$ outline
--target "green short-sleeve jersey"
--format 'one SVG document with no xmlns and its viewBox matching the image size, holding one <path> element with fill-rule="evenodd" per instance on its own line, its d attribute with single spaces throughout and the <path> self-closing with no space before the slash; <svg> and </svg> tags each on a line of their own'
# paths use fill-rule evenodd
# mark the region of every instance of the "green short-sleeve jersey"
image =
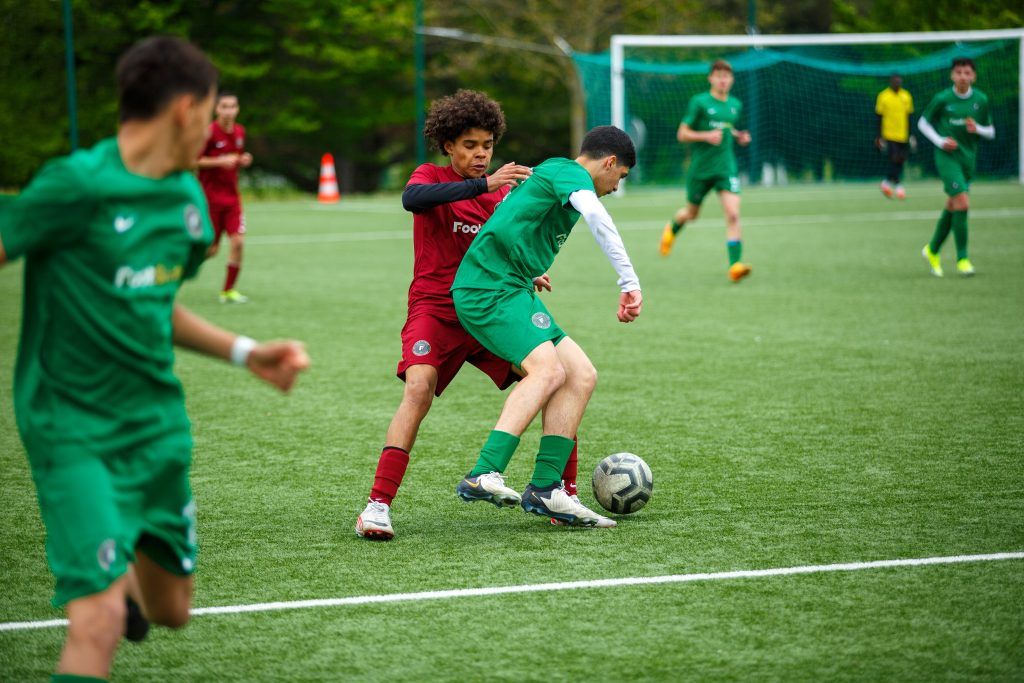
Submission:
<svg viewBox="0 0 1024 683">
<path fill-rule="evenodd" d="M 564 158 L 553 158 L 545 161 L 533 169 L 533 174 L 512 191 L 498 206 L 472 243 L 458 269 L 452 288 L 498 290 L 524 288 L 531 289 L 533 278 L 546 273 L 580 216 L 569 202 L 569 195 L 578 190 L 596 191 L 593 181 L 588 171 L 575 161 Z"/>
<path fill-rule="evenodd" d="M 23 320 L 14 382 L 17 423 L 28 451 L 66 446 L 94 454 L 111 453 L 189 427 L 180 383 L 173 374 L 172 317 L 174 298 L 183 280 L 195 276 L 213 236 L 203 191 L 193 173 L 179 171 L 159 180 L 135 175 L 125 168 L 115 139 L 110 138 L 89 149 L 48 163 L 16 200 L 0 208 L 0 240 L 9 260 L 25 256 Z"/>
<path fill-rule="evenodd" d="M 725 101 L 715 98 L 709 91 L 691 97 L 683 122 L 691 129 L 698 132 L 721 130 L 723 134 L 721 143 L 717 146 L 704 142 L 692 142 L 692 153 L 688 176 L 692 178 L 705 178 L 721 176 L 732 177 L 737 175 L 737 167 L 732 130 L 737 128 L 742 114 L 742 103 L 730 94 Z"/>
<path fill-rule="evenodd" d="M 958 143 L 958 149 L 950 153 L 936 147 L 936 154 L 945 154 L 968 163 L 971 167 L 975 166 L 979 135 L 968 133 L 966 126 L 966 119 L 971 118 L 980 125 L 991 125 L 988 97 L 974 87 L 966 97 L 960 97 L 952 86 L 936 95 L 922 113 L 940 136 L 953 138 Z"/>
</svg>

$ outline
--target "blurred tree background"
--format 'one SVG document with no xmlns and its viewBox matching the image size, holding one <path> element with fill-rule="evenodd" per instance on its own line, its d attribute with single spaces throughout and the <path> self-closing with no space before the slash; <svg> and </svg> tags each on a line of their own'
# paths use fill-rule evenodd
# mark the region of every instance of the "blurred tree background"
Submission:
<svg viewBox="0 0 1024 683">
<path fill-rule="evenodd" d="M 159 33 L 185 36 L 206 50 L 221 71 L 221 85 L 238 93 L 258 173 L 282 177 L 304 190 L 316 187 L 319 155 L 330 150 L 335 156 L 343 193 L 400 187 L 415 164 L 416 145 L 413 54 L 414 0 L 73 0 L 80 146 L 89 146 L 116 131 L 116 94 L 113 73 L 117 57 L 138 38 Z M 612 33 L 742 34 L 749 16 L 747 0 L 461 0 L 425 0 L 425 24 L 506 41 L 504 45 L 426 36 L 427 101 L 463 87 L 483 90 L 503 103 L 510 129 L 498 149 L 497 159 L 534 163 L 550 156 L 571 154 L 583 132 L 582 99 L 573 65 L 562 49 L 595 53 L 606 50 Z M 20 187 L 46 158 L 69 151 L 61 0 L 0 0 L 0 187 Z M 757 0 L 757 24 L 761 33 L 816 33 L 834 31 L 891 31 L 1010 28 L 1024 24 L 1020 1 L 884 0 Z M 508 48 L 509 40 L 527 49 Z"/>
</svg>

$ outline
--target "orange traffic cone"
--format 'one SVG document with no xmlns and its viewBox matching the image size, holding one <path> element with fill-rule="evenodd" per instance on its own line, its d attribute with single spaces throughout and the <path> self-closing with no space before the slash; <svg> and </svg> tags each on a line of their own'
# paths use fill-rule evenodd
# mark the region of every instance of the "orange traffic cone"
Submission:
<svg viewBox="0 0 1024 683">
<path fill-rule="evenodd" d="M 319 185 L 318 200 L 322 203 L 335 203 L 339 201 L 340 197 L 336 176 L 336 173 L 332 154 L 327 153 L 322 156 Z"/>
</svg>

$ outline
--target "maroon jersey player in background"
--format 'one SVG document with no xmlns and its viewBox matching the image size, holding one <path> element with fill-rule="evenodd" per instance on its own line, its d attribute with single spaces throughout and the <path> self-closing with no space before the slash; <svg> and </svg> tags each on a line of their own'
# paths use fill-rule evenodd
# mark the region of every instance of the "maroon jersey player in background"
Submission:
<svg viewBox="0 0 1024 683">
<path fill-rule="evenodd" d="M 396 373 L 405 383 L 403 399 L 389 426 L 367 507 L 356 521 L 355 533 L 367 539 L 388 540 L 394 536 L 389 507 L 402 481 L 419 427 L 429 410 L 434 396 L 439 396 L 467 361 L 488 375 L 500 389 L 506 387 L 517 378 L 508 362 L 501 360 L 482 347 L 459 323 L 449 289 L 458 267 L 473 238 L 513 186 L 530 175 L 531 169 L 511 162 L 486 176 L 494 146 L 505 130 L 504 116 L 498 103 L 478 91 L 462 90 L 432 103 L 423 133 L 450 161 L 449 165 L 422 164 L 413 173 L 401 198 L 405 209 L 413 213 L 414 271 L 408 299 L 408 316 L 402 332 L 402 357 Z M 538 285 L 551 289 L 546 276 L 538 279 Z"/>
<path fill-rule="evenodd" d="M 222 233 L 227 232 L 230 243 L 225 282 L 219 298 L 222 303 L 245 303 L 248 299 L 234 288 L 241 268 L 245 228 L 238 188 L 238 167 L 246 168 L 252 164 L 252 155 L 245 151 L 245 128 L 236 121 L 240 109 L 237 95 L 223 90 L 218 93 L 215 109 L 215 120 L 211 123 L 209 137 L 198 163 L 200 180 L 208 201 L 211 220 L 215 230 L 215 238 L 207 257 L 213 257 L 218 251 Z"/>
</svg>

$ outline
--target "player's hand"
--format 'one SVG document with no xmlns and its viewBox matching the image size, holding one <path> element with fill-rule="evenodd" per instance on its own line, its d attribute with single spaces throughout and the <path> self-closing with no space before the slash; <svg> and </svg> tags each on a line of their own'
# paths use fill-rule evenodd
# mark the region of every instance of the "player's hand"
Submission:
<svg viewBox="0 0 1024 683">
<path fill-rule="evenodd" d="M 740 146 L 747 146 L 751 141 L 751 136 L 749 131 L 734 130 L 733 134 L 736 141 Z"/>
<path fill-rule="evenodd" d="M 627 323 L 634 321 L 640 314 L 642 306 L 642 296 L 640 290 L 634 290 L 629 292 L 625 292 L 620 295 L 617 317 L 620 322 Z"/>
<path fill-rule="evenodd" d="M 547 273 L 533 279 L 533 284 L 536 291 L 540 292 L 543 290 L 552 291 L 551 279 Z"/>
<path fill-rule="evenodd" d="M 488 192 L 492 192 L 506 185 L 515 187 L 522 181 L 529 177 L 533 173 L 530 167 L 519 165 L 514 162 L 509 162 L 487 177 L 487 184 Z"/>
<path fill-rule="evenodd" d="M 877 150 L 883 150 L 883 145 L 881 137 L 876 137 L 874 141 L 874 145 Z"/>
<path fill-rule="evenodd" d="M 710 144 L 716 146 L 720 145 L 723 137 L 721 129 L 714 129 L 716 130 L 708 131 L 705 135 L 705 142 Z"/>
<path fill-rule="evenodd" d="M 972 134 L 977 134 L 977 125 L 975 121 L 970 117 L 965 118 L 965 126 L 968 132 Z"/>
<path fill-rule="evenodd" d="M 247 366 L 252 373 L 286 393 L 291 389 L 297 378 L 298 373 L 308 368 L 310 364 L 310 360 L 302 343 L 295 341 L 280 341 L 260 344 L 253 348 L 246 361 Z"/>
<path fill-rule="evenodd" d="M 253 161 L 253 158 L 251 154 L 246 152 L 239 156 L 238 165 L 245 168 L 250 167 Z"/>
<path fill-rule="evenodd" d="M 235 153 L 226 154 L 219 157 L 221 165 L 225 168 L 234 168 L 238 166 L 240 154 Z"/>
<path fill-rule="evenodd" d="M 948 137 L 943 141 L 942 148 L 945 151 L 950 152 L 954 151 L 958 149 L 958 144 L 952 137 Z"/>
</svg>

